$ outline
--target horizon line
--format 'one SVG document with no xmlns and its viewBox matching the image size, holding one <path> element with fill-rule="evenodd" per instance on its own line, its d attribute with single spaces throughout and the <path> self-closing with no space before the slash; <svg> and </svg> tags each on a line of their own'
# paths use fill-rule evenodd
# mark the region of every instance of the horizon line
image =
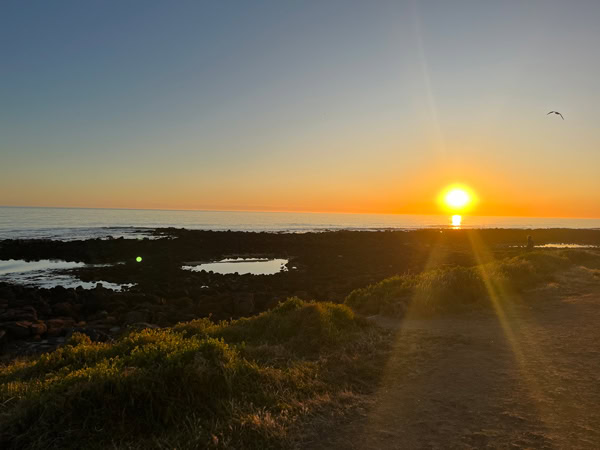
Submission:
<svg viewBox="0 0 600 450">
<path fill-rule="evenodd" d="M 374 215 L 403 216 L 445 216 L 450 214 L 444 213 L 387 213 L 365 212 L 343 212 L 321 211 L 276 210 L 224 209 L 188 209 L 166 208 L 130 208 L 108 207 L 92 207 L 70 206 L 40 206 L 18 205 L 0 205 L 0 208 L 20 208 L 43 209 L 104 210 L 137 211 L 146 211 L 199 212 L 240 213 L 244 212 L 249 213 L 280 213 L 303 214 L 328 214 L 351 215 Z M 460 214 L 461 216 L 480 217 L 496 217 L 519 218 L 561 219 L 590 220 L 600 220 L 600 217 L 560 216 L 532 216 L 510 215 L 489 215 L 467 214 Z"/>
</svg>

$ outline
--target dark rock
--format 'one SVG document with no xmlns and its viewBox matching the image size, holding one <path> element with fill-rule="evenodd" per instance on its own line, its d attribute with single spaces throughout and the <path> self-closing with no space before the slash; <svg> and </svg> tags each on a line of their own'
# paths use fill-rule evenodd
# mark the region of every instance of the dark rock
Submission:
<svg viewBox="0 0 600 450">
<path fill-rule="evenodd" d="M 111 336 L 104 332 L 93 328 L 86 327 L 82 328 L 76 327 L 69 330 L 65 337 L 67 340 L 71 337 L 73 333 L 80 333 L 85 335 L 89 337 L 92 342 L 108 342 L 113 340 Z"/>
<path fill-rule="evenodd" d="M 2 298 L 4 303 L 4 300 L 13 300 L 15 297 L 15 293 L 11 285 L 10 287 L 7 285 L 2 285 L 4 286 L 0 286 L 0 298 Z"/>
<path fill-rule="evenodd" d="M 234 314 L 239 316 L 243 316 L 248 315 L 254 312 L 254 294 L 250 293 L 240 293 L 235 296 L 233 302 L 234 310 Z"/>
<path fill-rule="evenodd" d="M 39 300 L 41 301 L 36 302 L 36 309 L 39 315 L 44 316 L 48 316 L 52 315 L 52 309 L 48 302 L 44 300 Z"/>
<path fill-rule="evenodd" d="M 188 308 L 192 306 L 193 306 L 193 302 L 191 298 L 187 297 L 180 297 L 176 299 L 173 302 L 174 305 L 183 308 Z"/>
<path fill-rule="evenodd" d="M 142 322 L 143 323 L 148 322 L 150 318 L 150 314 L 149 311 L 144 310 L 140 310 L 138 311 L 131 311 L 126 314 L 124 319 L 126 323 L 130 324 Z"/>
<path fill-rule="evenodd" d="M 23 306 L 25 307 L 8 309 L 0 315 L 0 322 L 7 321 L 38 321 L 37 313 L 34 307 L 30 306 Z"/>
<path fill-rule="evenodd" d="M 1 327 L 5 329 L 10 336 L 17 339 L 23 339 L 29 337 L 31 333 L 30 328 L 33 322 L 25 321 L 19 321 L 17 322 L 12 322 L 4 323 Z"/>
<path fill-rule="evenodd" d="M 71 327 L 75 326 L 75 321 L 73 318 L 69 317 L 59 317 L 61 318 L 56 318 L 47 320 L 46 323 L 49 329 L 50 328 L 62 328 Z"/>
<path fill-rule="evenodd" d="M 36 323 L 33 323 L 30 327 L 31 335 L 34 336 L 40 336 L 46 333 L 47 329 L 47 325 L 44 322 L 40 321 Z"/>
<path fill-rule="evenodd" d="M 157 329 L 161 328 L 157 325 L 143 322 L 138 322 L 130 325 L 129 326 L 134 329 L 140 330 L 147 329 Z"/>
<path fill-rule="evenodd" d="M 75 320 L 71 318 L 58 318 L 54 319 L 50 319 L 45 322 L 48 328 L 47 332 L 48 336 L 56 337 L 57 336 L 62 336 L 67 333 L 68 329 L 75 326 Z"/>
<path fill-rule="evenodd" d="M 109 315 L 107 311 L 103 310 L 89 316 L 87 320 L 92 321 L 105 320 L 108 316 Z"/>
<path fill-rule="evenodd" d="M 167 326 L 169 323 L 169 319 L 167 314 L 163 312 L 160 312 L 156 314 L 156 317 L 155 322 L 163 326 Z"/>
<path fill-rule="evenodd" d="M 75 311 L 74 310 L 73 305 L 67 302 L 62 302 L 60 303 L 54 304 L 52 307 L 52 311 L 54 315 L 61 316 L 74 316 Z"/>
</svg>

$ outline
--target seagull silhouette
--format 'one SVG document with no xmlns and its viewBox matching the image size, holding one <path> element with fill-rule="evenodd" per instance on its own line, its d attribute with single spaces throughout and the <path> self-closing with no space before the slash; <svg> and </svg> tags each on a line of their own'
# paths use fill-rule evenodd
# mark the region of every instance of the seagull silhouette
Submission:
<svg viewBox="0 0 600 450">
<path fill-rule="evenodd" d="M 564 119 L 564 118 L 560 112 L 556 111 L 551 111 L 546 115 L 553 114 L 559 115 L 562 119 L 563 121 Z"/>
</svg>

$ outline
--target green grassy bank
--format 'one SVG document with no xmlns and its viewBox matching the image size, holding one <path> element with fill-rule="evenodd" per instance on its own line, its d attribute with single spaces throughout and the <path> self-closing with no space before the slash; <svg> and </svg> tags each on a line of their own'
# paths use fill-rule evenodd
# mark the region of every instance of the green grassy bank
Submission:
<svg viewBox="0 0 600 450">
<path fill-rule="evenodd" d="M 544 282 L 552 281 L 559 271 L 565 271 L 577 265 L 596 267 L 600 266 L 600 254 L 594 251 L 578 250 L 538 250 L 478 265 L 468 267 L 454 266 L 439 268 L 415 274 L 407 274 L 391 277 L 369 286 L 354 291 L 346 298 L 345 303 L 356 311 L 366 315 L 381 314 L 396 317 L 403 317 L 409 310 L 413 313 L 424 316 L 470 309 L 482 306 L 491 306 L 490 301 L 503 301 L 529 288 L 533 288 Z"/>
</svg>

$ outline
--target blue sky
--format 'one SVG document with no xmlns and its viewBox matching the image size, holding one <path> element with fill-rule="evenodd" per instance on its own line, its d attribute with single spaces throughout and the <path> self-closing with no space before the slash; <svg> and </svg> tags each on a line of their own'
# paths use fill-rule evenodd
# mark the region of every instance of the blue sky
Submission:
<svg viewBox="0 0 600 450">
<path fill-rule="evenodd" d="M 507 214 L 600 216 L 600 138 L 595 111 L 598 100 L 600 21 L 600 2 L 528 1 L 407 1 L 221 2 L 109 1 L 3 2 L 0 8 L 0 150 L 0 205 L 299 210 L 362 212 L 434 212 L 434 193 L 450 182 L 464 182 L 480 193 L 482 213 Z M 553 108 L 563 112 L 567 120 L 562 124 L 544 115 Z"/>
</svg>

